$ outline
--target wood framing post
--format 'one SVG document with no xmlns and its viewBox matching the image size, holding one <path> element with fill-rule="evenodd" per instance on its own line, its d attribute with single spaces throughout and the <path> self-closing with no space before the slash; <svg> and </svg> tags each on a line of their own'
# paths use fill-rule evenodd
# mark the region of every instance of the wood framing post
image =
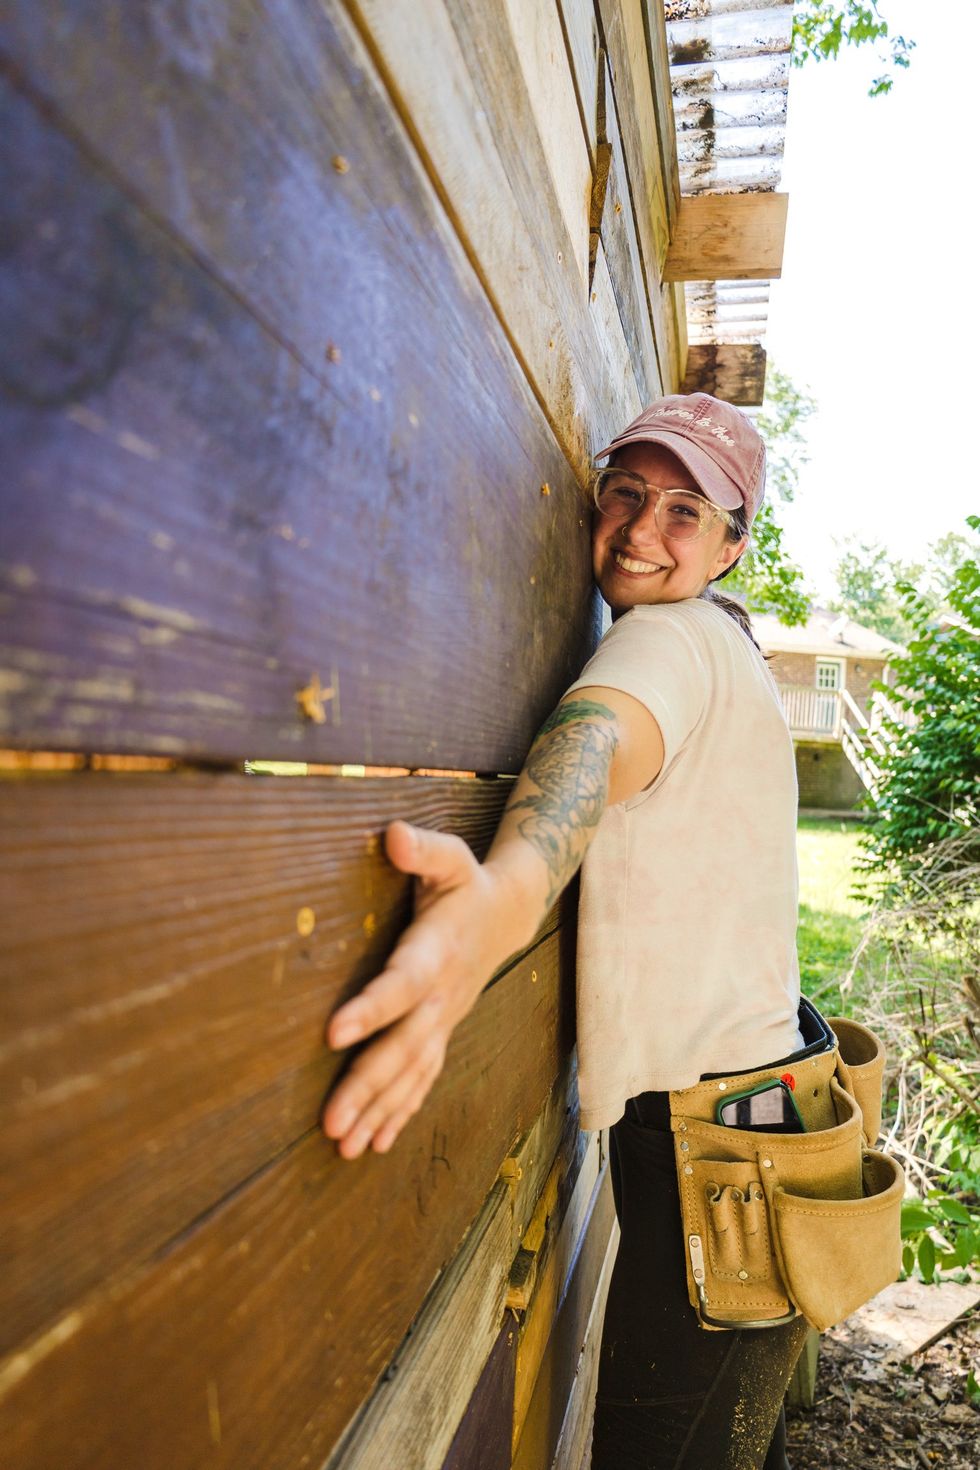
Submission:
<svg viewBox="0 0 980 1470">
<path fill-rule="evenodd" d="M 771 279 L 780 277 L 784 242 L 788 194 L 770 193 L 682 196 L 675 229 L 664 266 L 664 280 L 668 282 L 732 279 Z"/>
</svg>

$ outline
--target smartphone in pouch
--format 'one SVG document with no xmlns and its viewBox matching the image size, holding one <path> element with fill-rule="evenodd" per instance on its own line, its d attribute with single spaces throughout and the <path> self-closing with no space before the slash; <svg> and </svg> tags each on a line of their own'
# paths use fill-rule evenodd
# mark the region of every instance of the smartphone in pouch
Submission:
<svg viewBox="0 0 980 1470">
<path fill-rule="evenodd" d="M 803 1133 L 805 1129 L 789 1087 L 783 1080 L 770 1080 L 747 1092 L 719 1100 L 716 1110 L 716 1121 L 726 1126 L 743 1130 L 790 1133 Z"/>
</svg>

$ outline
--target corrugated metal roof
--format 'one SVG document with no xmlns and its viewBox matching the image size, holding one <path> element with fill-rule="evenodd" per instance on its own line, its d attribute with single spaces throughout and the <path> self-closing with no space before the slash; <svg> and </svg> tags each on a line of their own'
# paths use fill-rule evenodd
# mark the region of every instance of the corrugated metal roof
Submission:
<svg viewBox="0 0 980 1470">
<path fill-rule="evenodd" d="M 681 194 L 764 192 L 778 189 L 784 149 L 793 7 L 793 0 L 762 4 L 755 0 L 664 0 L 681 190 Z M 768 314 L 769 282 L 688 282 L 686 289 L 689 342 L 694 343 L 764 342 Z"/>
</svg>

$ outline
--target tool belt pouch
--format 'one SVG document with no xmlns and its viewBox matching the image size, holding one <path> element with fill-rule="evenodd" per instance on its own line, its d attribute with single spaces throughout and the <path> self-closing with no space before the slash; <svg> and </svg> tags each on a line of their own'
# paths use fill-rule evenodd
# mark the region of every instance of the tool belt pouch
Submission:
<svg viewBox="0 0 980 1470">
<path fill-rule="evenodd" d="M 836 1324 L 899 1276 L 901 1260 L 900 1214 L 905 1178 L 895 1160 L 872 1149 L 880 1127 L 884 1050 L 874 1033 L 852 1021 L 831 1020 L 837 1047 L 802 1061 L 706 1081 L 670 1094 L 671 1120 L 678 1172 L 689 1297 L 703 1327 L 715 1330 L 777 1326 L 801 1314 L 819 1331 Z M 806 1130 L 802 1133 L 773 1133 L 728 1127 L 714 1122 L 718 1101 L 776 1078 L 785 1078 L 792 1075 L 794 1099 Z"/>
</svg>

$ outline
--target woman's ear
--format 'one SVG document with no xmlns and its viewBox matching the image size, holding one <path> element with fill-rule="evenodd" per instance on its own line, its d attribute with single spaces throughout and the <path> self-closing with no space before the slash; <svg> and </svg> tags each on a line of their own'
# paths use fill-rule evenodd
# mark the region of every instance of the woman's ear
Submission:
<svg viewBox="0 0 980 1470">
<path fill-rule="evenodd" d="M 748 538 L 743 536 L 736 543 L 726 539 L 714 563 L 711 573 L 711 580 L 716 578 L 730 567 L 744 552 L 748 544 Z"/>
</svg>

